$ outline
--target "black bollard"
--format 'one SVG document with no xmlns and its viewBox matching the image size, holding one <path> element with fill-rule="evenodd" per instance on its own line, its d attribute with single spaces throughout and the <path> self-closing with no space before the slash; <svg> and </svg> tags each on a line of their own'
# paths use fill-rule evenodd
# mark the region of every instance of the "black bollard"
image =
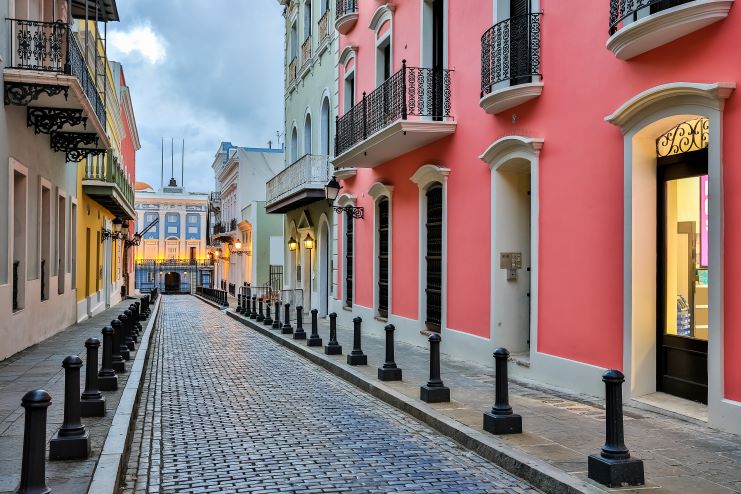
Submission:
<svg viewBox="0 0 741 494">
<path fill-rule="evenodd" d="M 361 346 L 361 327 L 362 319 L 356 316 L 353 320 L 354 329 L 353 344 L 353 349 L 347 357 L 347 363 L 350 365 L 367 365 L 367 356 L 363 352 Z"/>
<path fill-rule="evenodd" d="M 622 385 L 625 379 L 623 374 L 617 370 L 608 370 L 603 374 L 602 379 L 605 384 L 606 392 L 606 441 L 599 455 L 588 456 L 588 478 L 610 487 L 637 486 L 645 484 L 643 460 L 632 458 L 624 442 L 622 390 Z"/>
<path fill-rule="evenodd" d="M 144 314 L 143 315 L 143 310 L 142 305 L 140 301 L 135 301 L 134 304 L 136 308 L 136 312 L 138 317 L 138 320 L 141 321 L 146 320 L 146 318 Z"/>
<path fill-rule="evenodd" d="M 305 331 L 303 328 L 303 307 L 299 305 L 296 308 L 296 329 L 293 336 L 294 340 L 305 340 L 307 336 Z"/>
<path fill-rule="evenodd" d="M 253 295 L 252 298 L 252 304 L 251 311 L 249 314 L 249 318 L 253 320 L 257 319 L 257 311 L 256 307 L 257 301 L 257 297 Z"/>
<path fill-rule="evenodd" d="M 242 297 L 241 293 L 238 293 L 237 296 L 237 306 L 235 310 L 236 313 L 241 314 L 242 312 Z"/>
<path fill-rule="evenodd" d="M 318 309 L 313 309 L 310 311 L 311 315 L 311 333 L 307 341 L 307 346 L 312 347 L 318 346 L 322 346 L 322 339 L 318 333 Z"/>
<path fill-rule="evenodd" d="M 117 375 L 112 366 L 113 340 L 114 330 L 110 327 L 105 326 L 102 330 L 103 338 L 103 351 L 102 362 L 100 370 L 98 373 L 98 388 L 103 391 L 112 391 L 117 390 Z"/>
<path fill-rule="evenodd" d="M 129 350 L 134 350 L 134 345 L 138 340 L 138 334 L 139 334 L 137 325 L 141 326 L 138 322 L 138 315 L 136 311 L 136 308 L 132 303 L 129 308 L 129 310 L 131 313 L 129 320 L 130 328 L 130 334 L 132 343 Z"/>
<path fill-rule="evenodd" d="M 100 345 L 100 341 L 96 338 L 88 338 L 85 343 L 87 349 L 86 372 L 85 388 L 81 396 L 81 417 L 104 416 L 106 412 L 105 403 L 105 399 L 102 395 L 98 387 L 98 376 L 97 372 L 98 352 Z"/>
<path fill-rule="evenodd" d="M 89 435 L 85 427 L 80 421 L 81 409 L 79 389 L 80 389 L 80 370 L 83 361 L 77 356 L 73 355 L 65 358 L 62 365 L 65 370 L 64 416 L 62 425 L 52 438 L 49 445 L 49 460 L 63 460 L 86 459 L 90 453 L 90 444 Z"/>
<path fill-rule="evenodd" d="M 263 322 L 265 318 L 263 312 L 263 298 L 259 298 L 259 311 L 257 315 L 256 320 L 258 322 Z"/>
<path fill-rule="evenodd" d="M 121 345 L 123 328 L 120 319 L 115 319 L 111 321 L 111 326 L 114 332 L 112 342 L 112 368 L 117 373 L 126 373 L 125 361 L 121 352 Z"/>
<path fill-rule="evenodd" d="M 272 325 L 272 329 L 276 329 L 277 330 L 281 329 L 282 327 L 280 320 L 280 302 L 276 300 L 275 305 L 275 318 Z"/>
<path fill-rule="evenodd" d="M 267 301 L 265 305 L 265 312 L 266 310 L 264 321 L 263 319 L 263 324 L 267 326 L 272 326 L 273 321 L 271 317 L 271 306 L 270 301 Z"/>
<path fill-rule="evenodd" d="M 22 399 L 22 405 L 25 410 L 25 420 L 20 484 L 17 494 L 48 494 L 52 490 L 46 485 L 45 472 L 45 460 L 47 409 L 51 404 L 51 396 L 45 391 L 41 389 L 36 389 L 25 394 Z"/>
<path fill-rule="evenodd" d="M 282 334 L 293 334 L 293 329 L 290 323 L 290 304 L 286 303 L 284 306 L 284 320 L 282 328 Z"/>
<path fill-rule="evenodd" d="M 420 399 L 428 403 L 450 402 L 450 392 L 449 388 L 445 387 L 440 376 L 440 347 L 441 338 L 439 334 L 434 333 L 429 337 L 430 347 L 430 378 L 427 384 L 420 387 Z"/>
<path fill-rule="evenodd" d="M 522 433 L 522 419 L 520 415 L 514 414 L 511 406 L 508 400 L 508 371 L 507 364 L 510 352 L 504 348 L 496 348 L 493 355 L 495 360 L 495 403 L 490 412 L 484 413 L 484 422 L 483 426 L 484 430 L 496 435 L 505 434 L 513 434 Z"/>
<path fill-rule="evenodd" d="M 394 336 L 395 326 L 392 324 L 387 324 L 384 329 L 386 334 L 385 347 L 385 361 L 382 367 L 378 367 L 378 379 L 382 381 L 398 381 L 402 380 L 402 369 L 398 368 L 394 360 Z"/>
<path fill-rule="evenodd" d="M 119 314 L 118 319 L 121 323 L 120 338 L 121 345 L 120 346 L 120 353 L 123 359 L 127 361 L 130 360 L 130 352 L 126 340 L 126 336 L 128 332 L 128 318 L 125 313 L 120 315 Z"/>
<path fill-rule="evenodd" d="M 125 343 L 129 352 L 134 351 L 135 347 L 133 337 L 134 327 L 133 323 L 134 323 L 132 311 L 128 309 L 123 312 L 126 317 L 125 326 L 126 329 L 124 333 L 125 335 Z"/>
<path fill-rule="evenodd" d="M 223 291 L 222 294 L 223 305 L 226 307 L 229 307 L 228 296 L 226 291 Z"/>
<path fill-rule="evenodd" d="M 330 326 L 330 339 L 328 343 L 325 347 L 325 354 L 330 355 L 342 355 L 342 346 L 338 343 L 336 333 L 336 324 L 337 314 L 333 312 L 329 314 Z"/>
</svg>

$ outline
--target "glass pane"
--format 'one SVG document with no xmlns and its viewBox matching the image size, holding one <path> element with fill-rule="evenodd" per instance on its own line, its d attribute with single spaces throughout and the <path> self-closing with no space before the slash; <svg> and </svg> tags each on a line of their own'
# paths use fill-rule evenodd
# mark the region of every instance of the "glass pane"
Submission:
<svg viewBox="0 0 741 494">
<path fill-rule="evenodd" d="M 707 274 L 708 270 L 707 211 L 707 176 L 666 181 L 666 301 L 666 321 L 665 334 L 708 340 L 708 289 Z"/>
</svg>

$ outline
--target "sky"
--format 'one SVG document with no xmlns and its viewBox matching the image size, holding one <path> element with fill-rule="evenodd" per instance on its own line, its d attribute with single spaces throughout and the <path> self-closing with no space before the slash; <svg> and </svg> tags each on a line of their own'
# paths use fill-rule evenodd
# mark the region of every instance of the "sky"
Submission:
<svg viewBox="0 0 741 494">
<path fill-rule="evenodd" d="M 180 185 L 181 145 L 185 138 L 184 183 L 189 191 L 209 192 L 213 187 L 214 180 L 211 166 L 220 141 L 229 141 L 236 145 L 252 147 L 267 147 L 269 139 L 276 148 L 276 131 L 283 131 L 283 45 L 284 27 L 281 7 L 277 0 L 122 0 L 117 2 L 121 22 L 108 23 L 108 57 L 123 64 L 126 81 L 130 89 L 141 146 L 136 163 L 136 180 L 148 182 L 157 189 L 160 185 L 161 139 L 165 137 L 165 183 L 170 179 L 171 139 L 175 142 L 175 177 Z"/>
</svg>

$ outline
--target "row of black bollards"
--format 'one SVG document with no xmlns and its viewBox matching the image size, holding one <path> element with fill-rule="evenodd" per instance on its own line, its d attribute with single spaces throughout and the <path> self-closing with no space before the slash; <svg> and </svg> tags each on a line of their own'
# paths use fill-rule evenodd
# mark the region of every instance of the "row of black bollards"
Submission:
<svg viewBox="0 0 741 494">
<path fill-rule="evenodd" d="M 229 307 L 228 299 L 228 295 L 226 290 L 217 289 L 205 287 L 198 287 L 197 292 L 195 292 L 204 298 L 224 307 Z"/>
<path fill-rule="evenodd" d="M 101 365 L 98 371 L 98 358 L 101 342 L 98 338 L 90 337 L 85 342 L 87 362 L 84 391 L 80 394 L 80 373 L 83 363 L 78 355 L 70 355 L 61 362 L 65 373 L 63 423 L 50 440 L 49 447 L 49 460 L 85 460 L 91 451 L 89 433 L 82 421 L 82 417 L 104 416 L 106 412 L 106 401 L 101 391 L 117 390 L 118 384 L 116 366 L 122 372 L 126 371 L 123 350 L 128 355 L 141 330 L 140 321 L 145 320 L 151 315 L 150 304 L 160 295 L 154 290 L 150 294 L 144 296 L 133 304 L 101 331 L 103 336 Z M 44 390 L 38 389 L 26 393 L 21 400 L 25 411 L 25 421 L 20 485 L 17 493 L 37 494 L 50 492 L 45 480 L 45 462 L 47 409 L 51 404 L 51 396 Z"/>
<path fill-rule="evenodd" d="M 588 477 L 609 487 L 644 485 L 644 470 L 642 460 L 632 458 L 624 442 L 622 395 L 623 374 L 617 370 L 607 370 L 602 377 L 606 390 L 606 442 L 599 454 L 588 456 Z M 522 433 L 522 417 L 514 412 L 509 400 L 508 379 L 508 361 L 511 354 L 506 348 L 496 348 L 493 355 L 495 362 L 495 402 L 490 411 L 483 414 L 483 430 L 496 435 Z M 429 362 L 429 381 L 420 388 L 420 399 L 428 403 L 450 402 L 450 389 L 442 382 L 440 364 L 440 350 L 441 336 L 434 332 L 428 338 L 430 351 Z M 282 334 L 293 334 L 294 339 L 307 339 L 307 346 L 321 346 L 322 340 L 318 333 L 317 321 L 318 311 L 311 309 L 311 334 L 308 339 L 303 329 L 303 310 L 301 306 L 296 307 L 296 331 L 290 325 L 290 304 L 284 304 L 284 319 L 282 327 L 279 320 L 279 302 L 275 302 L 276 321 L 270 321 L 270 308 L 268 303 L 267 314 L 263 323 L 276 329 L 282 328 Z M 403 370 L 396 365 L 394 354 L 394 324 L 387 324 L 385 328 L 385 362 L 378 369 L 378 379 L 382 381 L 401 381 Z M 353 348 L 347 359 L 348 365 L 367 365 L 367 356 L 361 348 L 361 318 L 356 316 L 353 320 Z M 329 343 L 323 348 L 326 355 L 342 355 L 342 347 L 337 340 L 336 313 L 329 313 Z M 259 299 L 261 312 L 255 313 L 253 300 L 253 313 L 258 322 L 262 316 L 262 299 Z"/>
</svg>

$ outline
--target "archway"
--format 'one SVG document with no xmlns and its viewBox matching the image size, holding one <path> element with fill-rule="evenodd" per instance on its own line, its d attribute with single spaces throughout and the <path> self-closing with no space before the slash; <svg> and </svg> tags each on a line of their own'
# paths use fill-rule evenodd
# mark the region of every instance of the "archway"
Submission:
<svg viewBox="0 0 741 494">
<path fill-rule="evenodd" d="M 180 274 L 177 272 L 168 272 L 165 276 L 165 293 L 176 293 L 180 292 Z"/>
</svg>

